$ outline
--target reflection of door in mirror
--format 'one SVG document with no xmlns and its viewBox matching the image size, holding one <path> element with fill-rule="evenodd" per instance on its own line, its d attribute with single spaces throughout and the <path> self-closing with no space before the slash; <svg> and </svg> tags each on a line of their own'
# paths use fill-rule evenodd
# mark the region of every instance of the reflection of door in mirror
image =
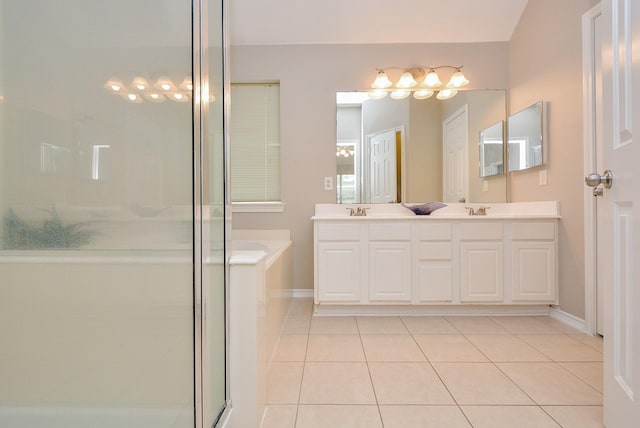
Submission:
<svg viewBox="0 0 640 428">
<path fill-rule="evenodd" d="M 400 194 L 399 189 L 401 181 L 398 180 L 397 161 L 398 160 L 397 151 L 399 131 L 392 129 L 366 136 L 366 145 L 368 157 L 368 174 L 365 181 L 365 187 L 370 193 L 367 198 L 366 202 L 377 203 L 391 203 L 398 202 Z"/>
<path fill-rule="evenodd" d="M 479 155 L 477 147 L 479 133 L 491 125 L 505 120 L 505 92 L 501 90 L 480 90 L 475 91 L 461 91 L 451 99 L 439 100 L 434 97 L 422 100 L 409 97 L 399 100 L 388 97 L 378 100 L 368 99 L 367 93 L 351 92 L 340 92 L 336 94 L 337 120 L 337 141 L 358 141 L 356 148 L 355 174 L 343 174 L 338 179 L 338 189 L 337 202 L 352 203 L 355 188 L 355 203 L 372 203 L 369 183 L 371 179 L 367 140 L 367 136 L 391 130 L 399 131 L 400 143 L 396 142 L 396 202 L 416 203 L 443 200 L 444 161 L 443 146 L 443 122 L 466 105 L 467 111 L 466 140 L 468 144 L 466 160 L 466 177 L 467 191 L 463 192 L 467 202 L 506 202 L 506 177 L 503 173 L 482 179 L 478 173 Z M 340 175 L 346 159 L 337 157 L 337 170 Z M 344 193 L 340 191 L 340 178 L 343 182 Z M 495 144 L 495 151 L 500 152 L 499 144 Z M 464 195 L 452 198 L 455 202 Z"/>
<path fill-rule="evenodd" d="M 451 203 L 460 202 L 465 202 L 468 193 L 467 152 L 468 140 L 467 142 L 468 130 L 467 105 L 460 109 L 443 121 L 443 201 Z"/>
</svg>

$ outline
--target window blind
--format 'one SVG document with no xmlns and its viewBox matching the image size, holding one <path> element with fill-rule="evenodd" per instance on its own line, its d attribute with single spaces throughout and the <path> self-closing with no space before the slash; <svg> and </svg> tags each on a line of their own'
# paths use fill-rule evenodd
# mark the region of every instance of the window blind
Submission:
<svg viewBox="0 0 640 428">
<path fill-rule="evenodd" d="M 233 202 L 275 202 L 281 200 L 280 147 L 280 121 L 279 84 L 231 84 L 230 141 L 231 173 L 231 194 Z"/>
</svg>

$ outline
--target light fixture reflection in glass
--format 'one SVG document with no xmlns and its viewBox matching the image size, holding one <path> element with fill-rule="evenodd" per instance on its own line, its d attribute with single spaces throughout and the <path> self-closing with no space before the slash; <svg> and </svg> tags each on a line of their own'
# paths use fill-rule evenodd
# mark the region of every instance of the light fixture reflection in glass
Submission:
<svg viewBox="0 0 640 428">
<path fill-rule="evenodd" d="M 104 88 L 111 91 L 116 92 L 117 92 L 121 91 L 124 86 L 124 85 L 120 79 L 112 78 L 105 83 Z"/>
<path fill-rule="evenodd" d="M 413 95 L 415 99 L 421 100 L 429 98 L 434 95 L 434 91 L 429 89 L 419 89 L 414 92 Z"/>
<path fill-rule="evenodd" d="M 369 98 L 375 100 L 377 100 L 385 98 L 387 96 L 388 92 L 384 90 L 376 90 L 372 91 L 369 91 L 368 94 Z"/>
<path fill-rule="evenodd" d="M 452 75 L 447 85 L 447 88 L 457 88 L 462 87 L 468 84 L 469 82 L 459 68 Z"/>
<path fill-rule="evenodd" d="M 389 79 L 385 72 L 381 70 L 379 70 L 374 82 L 371 86 L 375 89 L 383 89 L 388 88 L 392 86 L 392 82 Z"/>
<path fill-rule="evenodd" d="M 391 92 L 391 98 L 396 99 L 403 99 L 409 96 L 410 95 L 410 91 L 401 89 L 399 90 L 398 90 Z"/>
<path fill-rule="evenodd" d="M 147 94 L 144 94 L 144 97 L 148 100 L 152 102 L 159 103 L 165 102 L 166 99 L 164 95 L 157 93 L 151 93 Z"/>
<path fill-rule="evenodd" d="M 156 89 L 160 89 L 166 91 L 170 90 L 175 89 L 175 87 L 172 81 L 169 77 L 163 76 L 159 78 L 154 86 Z"/>
<path fill-rule="evenodd" d="M 193 89 L 193 85 L 192 81 L 189 77 L 185 77 L 183 81 L 179 86 L 180 88 L 185 90 L 192 91 Z"/>
<path fill-rule="evenodd" d="M 132 84 L 133 88 L 137 89 L 137 90 L 141 91 L 145 90 L 149 88 L 149 84 L 145 78 L 140 76 L 134 78 Z"/>
<path fill-rule="evenodd" d="M 188 102 L 189 100 L 189 96 L 181 93 L 171 93 L 166 95 L 172 100 L 178 102 Z"/>
<path fill-rule="evenodd" d="M 457 90 L 450 89 L 446 89 L 438 92 L 436 96 L 437 99 L 441 100 L 445 100 L 451 98 L 457 94 Z"/>
<path fill-rule="evenodd" d="M 413 77 L 413 76 L 410 71 L 406 70 L 404 71 L 396 85 L 397 88 L 402 89 L 406 89 L 411 88 L 417 85 L 417 83 Z"/>
<path fill-rule="evenodd" d="M 142 103 L 143 101 L 141 96 L 137 94 L 131 93 L 122 93 L 121 96 L 126 100 L 133 103 Z"/>
</svg>

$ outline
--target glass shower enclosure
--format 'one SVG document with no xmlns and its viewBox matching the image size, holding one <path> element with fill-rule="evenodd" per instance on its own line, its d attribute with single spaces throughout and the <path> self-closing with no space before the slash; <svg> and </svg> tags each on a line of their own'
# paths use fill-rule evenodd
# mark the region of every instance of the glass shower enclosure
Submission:
<svg viewBox="0 0 640 428">
<path fill-rule="evenodd" d="M 0 427 L 212 427 L 226 408 L 225 241 L 227 235 L 224 118 L 225 87 L 222 0 L 55 0 L 0 0 Z"/>
</svg>

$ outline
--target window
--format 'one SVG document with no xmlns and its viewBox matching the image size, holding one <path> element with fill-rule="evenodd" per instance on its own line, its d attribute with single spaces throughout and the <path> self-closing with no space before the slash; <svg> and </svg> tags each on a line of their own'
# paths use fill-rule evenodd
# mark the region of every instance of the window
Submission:
<svg viewBox="0 0 640 428">
<path fill-rule="evenodd" d="M 230 144 L 231 170 L 231 195 L 233 203 L 279 203 L 281 199 L 280 146 L 279 84 L 231 84 Z"/>
</svg>

